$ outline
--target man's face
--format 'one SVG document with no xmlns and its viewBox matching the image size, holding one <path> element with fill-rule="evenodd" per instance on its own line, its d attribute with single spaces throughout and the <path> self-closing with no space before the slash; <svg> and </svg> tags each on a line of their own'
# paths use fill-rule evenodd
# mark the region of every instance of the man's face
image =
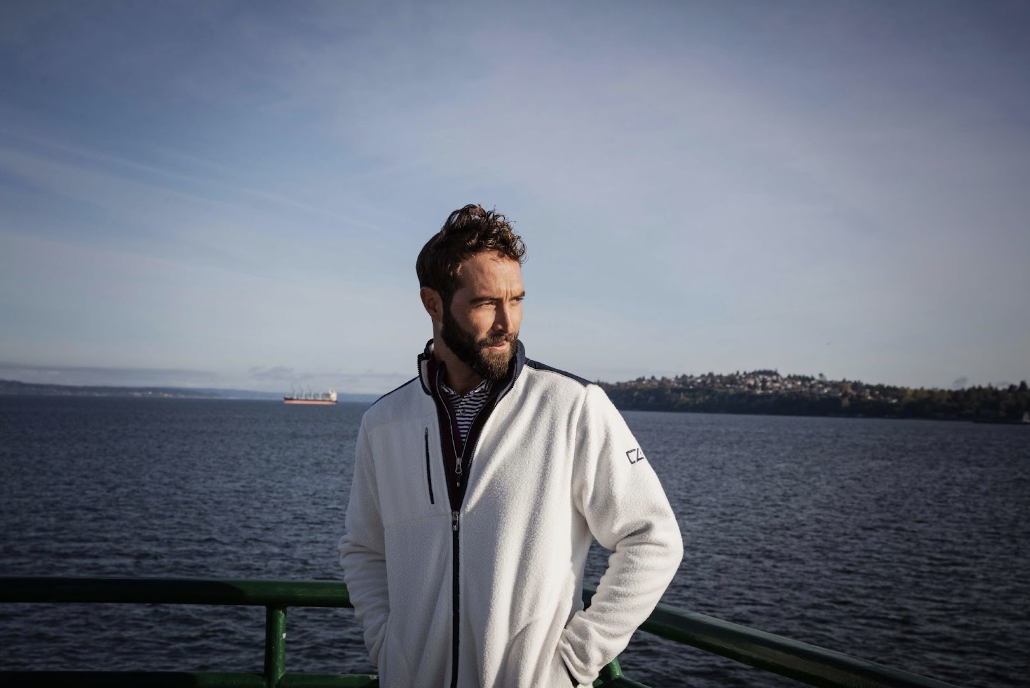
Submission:
<svg viewBox="0 0 1030 688">
<path fill-rule="evenodd" d="M 505 376 L 514 353 L 522 316 L 522 301 L 525 294 L 522 283 L 520 263 L 496 253 L 479 253 L 462 262 L 460 274 L 462 285 L 454 294 L 449 307 L 445 306 L 442 320 L 441 337 L 448 348 L 477 375 L 490 380 L 498 380 Z"/>
</svg>

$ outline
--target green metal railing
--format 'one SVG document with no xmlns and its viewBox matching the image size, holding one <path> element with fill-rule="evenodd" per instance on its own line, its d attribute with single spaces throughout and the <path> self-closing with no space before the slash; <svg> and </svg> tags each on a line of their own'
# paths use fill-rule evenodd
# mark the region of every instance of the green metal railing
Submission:
<svg viewBox="0 0 1030 688">
<path fill-rule="evenodd" d="M 264 669 L 262 674 L 238 672 L 24 672 L 0 671 L 0 685 L 44 687 L 69 686 L 153 686 L 157 688 L 346 688 L 379 685 L 374 675 L 312 674 L 290 674 L 285 671 L 286 616 L 288 607 L 350 607 L 349 595 L 343 583 L 326 581 L 220 580 L 96 578 L 0 578 L 0 603 L 143 603 L 266 607 Z"/>
<path fill-rule="evenodd" d="M 152 672 L 0 671 L 0 685 L 11 688 L 30 687 L 146 686 L 160 688 L 342 688 L 379 686 L 375 675 L 287 673 L 285 669 L 286 616 L 288 607 L 351 607 L 345 584 L 331 581 L 211 580 L 92 578 L 0 578 L 0 603 L 139 603 L 262 606 L 266 608 L 264 669 L 262 674 L 237 672 Z M 813 685 L 834 688 L 956 688 L 950 684 L 692 612 L 659 604 L 641 630 Z M 617 659 L 603 669 L 594 687 L 647 688 L 623 676 Z M 587 605 L 595 590 L 586 587 L 582 596 Z"/>
</svg>

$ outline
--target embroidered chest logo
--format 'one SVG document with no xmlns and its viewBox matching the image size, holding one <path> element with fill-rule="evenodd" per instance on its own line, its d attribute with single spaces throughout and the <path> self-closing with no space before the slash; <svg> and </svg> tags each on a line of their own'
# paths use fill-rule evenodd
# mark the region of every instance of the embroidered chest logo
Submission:
<svg viewBox="0 0 1030 688">
<path fill-rule="evenodd" d="M 637 448 L 632 449 L 627 451 L 626 454 L 629 461 L 632 464 L 645 460 L 646 458 L 644 454 L 641 449 Z"/>
</svg>

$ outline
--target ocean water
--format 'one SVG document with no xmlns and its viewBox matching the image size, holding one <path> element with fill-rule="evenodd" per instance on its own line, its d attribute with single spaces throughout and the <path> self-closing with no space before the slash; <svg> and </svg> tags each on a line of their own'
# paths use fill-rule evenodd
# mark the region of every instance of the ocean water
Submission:
<svg viewBox="0 0 1030 688">
<path fill-rule="evenodd" d="M 662 480 L 680 520 L 687 554 L 664 602 L 965 686 L 1021 686 L 1030 674 L 1030 551 L 1030 428 L 921 421 L 698 415 L 630 412 L 624 415 Z M 259 401 L 0 397 L 0 575 L 126 576 L 341 579 L 335 546 L 342 532 L 356 432 L 364 406 L 302 407 Z M 167 605 L 18 605 L 0 604 L 0 669 L 261 671 L 263 659 L 263 609 Z M 799 684 L 639 632 L 620 660 L 628 676 L 651 686 L 790 686 Z M 308 672 L 372 672 L 352 610 L 296 609 L 288 613 L 287 669 Z M 608 553 L 594 548 L 587 578 L 599 578 Z"/>
</svg>

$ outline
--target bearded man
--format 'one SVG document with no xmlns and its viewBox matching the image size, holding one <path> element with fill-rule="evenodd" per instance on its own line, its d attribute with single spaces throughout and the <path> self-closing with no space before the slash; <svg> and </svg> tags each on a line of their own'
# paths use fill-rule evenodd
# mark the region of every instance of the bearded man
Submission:
<svg viewBox="0 0 1030 688">
<path fill-rule="evenodd" d="M 527 358 L 519 334 L 525 293 L 520 275 L 525 246 L 505 216 L 473 204 L 452 212 L 441 230 L 425 244 L 416 262 L 422 304 L 432 320 L 433 337 L 418 358 L 419 376 L 379 399 L 363 416 L 340 556 L 346 584 L 383 687 L 431 686 L 517 688 L 590 685 L 603 667 L 625 648 L 633 632 L 653 610 L 683 558 L 678 525 L 658 479 L 619 413 L 597 385 Z M 584 567 L 592 537 L 613 553 L 589 609 L 581 601 Z"/>
</svg>

